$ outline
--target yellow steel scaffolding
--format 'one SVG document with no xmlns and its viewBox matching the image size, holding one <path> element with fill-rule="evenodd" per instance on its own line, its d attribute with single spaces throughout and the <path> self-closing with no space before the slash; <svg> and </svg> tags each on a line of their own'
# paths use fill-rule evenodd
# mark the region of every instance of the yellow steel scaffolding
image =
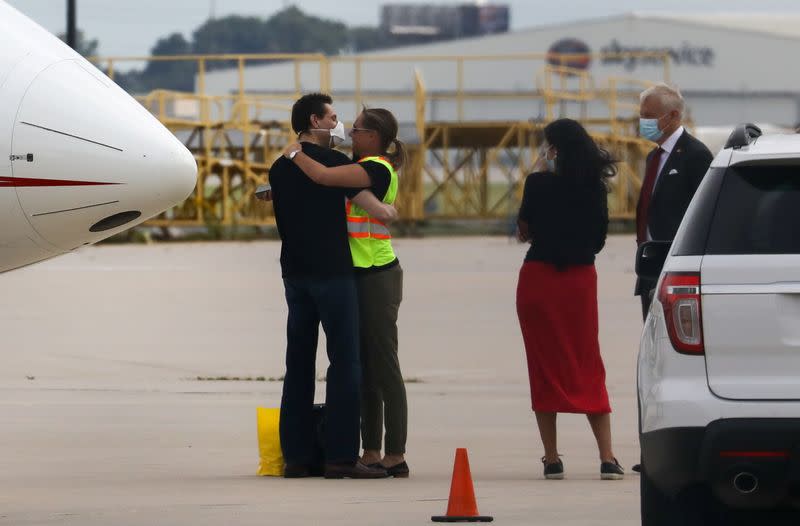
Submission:
<svg viewBox="0 0 800 526">
<path fill-rule="evenodd" d="M 612 219 L 633 218 L 644 158 L 653 145 L 636 137 L 639 91 L 652 83 L 638 79 L 609 78 L 599 87 L 587 72 L 563 66 L 575 56 L 560 55 L 560 63 L 552 64 L 552 56 L 537 54 L 468 56 L 339 56 L 281 54 L 160 56 L 156 57 L 116 57 L 95 59 L 113 79 L 116 66 L 123 61 L 195 61 L 197 91 L 193 93 L 157 90 L 137 99 L 183 140 L 198 160 L 199 177 L 195 194 L 183 204 L 148 223 L 161 226 L 198 225 L 266 225 L 274 223 L 271 206 L 253 199 L 256 187 L 267 182 L 269 167 L 293 136 L 289 124 L 290 102 L 303 93 L 302 68 L 313 65 L 321 92 L 331 92 L 332 66 L 349 63 L 355 75 L 353 92 L 333 94 L 337 101 L 350 100 L 356 107 L 376 101 L 411 101 L 417 141 L 409 145 L 409 163 L 402 171 L 398 207 L 402 220 L 419 221 L 430 218 L 507 218 L 516 212 L 523 180 L 536 161 L 543 126 L 562 115 L 580 119 L 598 142 L 620 160 L 619 173 L 614 179 L 609 203 Z M 480 62 L 498 63 L 505 62 L 531 69 L 531 88 L 500 93 L 470 90 L 465 81 L 465 67 Z M 544 105 L 544 115 L 538 120 L 484 122 L 464 120 L 465 105 L 502 100 L 538 100 Z M 279 61 L 293 65 L 293 89 L 255 94 L 246 89 L 247 65 L 261 61 Z M 368 63 L 406 64 L 414 87 L 406 93 L 377 92 L 364 86 L 363 70 Z M 211 95 L 206 92 L 208 63 L 218 60 L 236 63 L 238 86 L 234 94 Z M 426 63 L 449 64 L 456 71 L 451 90 L 428 91 L 418 68 Z M 455 102 L 456 120 L 432 122 L 427 117 L 429 105 L 438 101 Z M 670 81 L 669 55 L 647 53 L 663 61 L 662 81 Z M 602 104 L 607 112 L 603 117 L 591 116 L 588 108 L 591 103 Z M 578 107 L 577 114 L 565 115 L 567 107 Z M 399 120 L 410 120 L 408 114 Z"/>
</svg>

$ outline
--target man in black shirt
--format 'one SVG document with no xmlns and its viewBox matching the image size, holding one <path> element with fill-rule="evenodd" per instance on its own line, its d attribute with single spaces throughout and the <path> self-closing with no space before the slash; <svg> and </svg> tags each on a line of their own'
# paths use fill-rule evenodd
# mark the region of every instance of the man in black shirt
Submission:
<svg viewBox="0 0 800 526">
<path fill-rule="evenodd" d="M 360 420 L 360 390 L 361 374 L 359 352 L 358 302 L 348 241 L 344 197 L 353 197 L 361 190 L 325 187 L 314 183 L 289 160 L 282 156 L 272 165 L 269 175 L 277 226 L 282 241 L 281 264 L 288 310 L 286 369 L 281 406 L 280 425 L 281 444 L 286 464 L 285 477 L 308 477 L 313 455 L 314 425 L 313 410 L 316 375 L 315 359 L 320 322 L 325 330 L 330 365 L 327 372 L 325 432 L 325 477 L 330 478 L 379 478 L 387 476 L 385 470 L 370 468 L 358 461 Z M 322 94 L 310 94 L 299 99 L 292 109 L 292 126 L 302 144 L 303 152 L 326 166 L 337 166 L 353 162 L 347 156 L 329 148 L 344 137 L 344 131 L 332 107 L 332 98 Z"/>
</svg>

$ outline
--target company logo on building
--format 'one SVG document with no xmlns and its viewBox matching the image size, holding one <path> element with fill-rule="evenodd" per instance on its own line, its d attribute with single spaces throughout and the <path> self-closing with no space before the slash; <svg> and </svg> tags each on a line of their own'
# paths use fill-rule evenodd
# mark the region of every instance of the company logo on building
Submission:
<svg viewBox="0 0 800 526">
<path fill-rule="evenodd" d="M 589 46 L 584 42 L 575 38 L 564 38 L 554 43 L 549 49 L 547 53 L 547 63 L 553 66 L 562 66 L 582 70 L 587 70 L 591 64 L 591 51 Z"/>
<path fill-rule="evenodd" d="M 603 58 L 601 62 L 605 65 L 621 64 L 629 71 L 633 71 L 642 66 L 661 66 L 663 62 L 663 54 L 665 53 L 669 56 L 672 63 L 679 66 L 689 66 L 710 68 L 714 66 L 715 54 L 712 48 L 704 46 L 695 46 L 685 41 L 678 47 L 664 46 L 652 46 L 630 45 L 621 44 L 617 39 L 613 39 L 610 44 L 602 48 Z"/>
</svg>

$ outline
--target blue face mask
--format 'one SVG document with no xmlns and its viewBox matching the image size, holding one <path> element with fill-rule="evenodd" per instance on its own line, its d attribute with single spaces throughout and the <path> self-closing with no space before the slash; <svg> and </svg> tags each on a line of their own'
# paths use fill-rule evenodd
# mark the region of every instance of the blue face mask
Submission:
<svg viewBox="0 0 800 526">
<path fill-rule="evenodd" d="M 658 123 L 660 119 L 650 119 L 640 118 L 639 129 L 640 136 L 645 139 L 656 142 L 663 136 L 663 132 L 658 127 Z"/>
</svg>

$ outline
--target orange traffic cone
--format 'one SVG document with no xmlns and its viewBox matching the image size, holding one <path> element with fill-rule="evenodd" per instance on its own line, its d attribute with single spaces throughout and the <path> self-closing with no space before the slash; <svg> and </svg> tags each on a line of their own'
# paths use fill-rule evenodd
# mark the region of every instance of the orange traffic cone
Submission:
<svg viewBox="0 0 800 526">
<path fill-rule="evenodd" d="M 486 516 L 480 516 L 478 513 L 467 452 L 466 448 L 457 448 L 456 454 L 447 511 L 445 516 L 433 516 L 431 521 L 438 522 L 492 522 L 494 517 Z"/>
</svg>

